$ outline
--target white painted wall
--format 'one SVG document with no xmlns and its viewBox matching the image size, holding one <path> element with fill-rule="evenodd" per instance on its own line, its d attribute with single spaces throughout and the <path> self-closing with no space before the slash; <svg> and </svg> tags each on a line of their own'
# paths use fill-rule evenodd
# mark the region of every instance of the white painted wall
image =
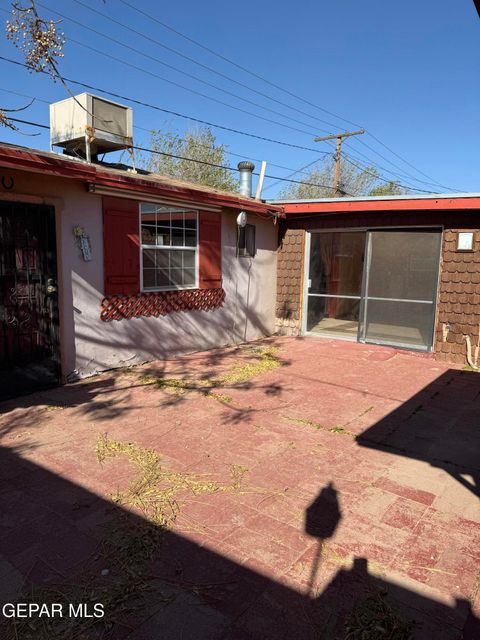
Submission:
<svg viewBox="0 0 480 640">
<path fill-rule="evenodd" d="M 276 247 L 277 229 L 272 222 L 250 214 L 249 221 L 256 225 L 257 253 L 255 258 L 239 258 L 235 256 L 237 212 L 225 210 L 222 216 L 222 264 L 223 282 L 226 298 L 223 308 L 207 312 L 197 311 L 173 313 L 161 318 L 136 318 L 105 323 L 100 318 L 100 306 L 103 295 L 103 228 L 101 196 L 87 193 L 85 185 L 76 181 L 11 171 L 15 179 L 14 199 L 26 200 L 28 195 L 55 206 L 57 222 L 58 269 L 62 371 L 64 378 L 69 380 L 94 374 L 103 370 L 236 343 L 255 339 L 274 333 L 276 281 Z M 73 228 L 79 224 L 90 237 L 93 259 L 86 263 L 74 241 Z"/>
</svg>

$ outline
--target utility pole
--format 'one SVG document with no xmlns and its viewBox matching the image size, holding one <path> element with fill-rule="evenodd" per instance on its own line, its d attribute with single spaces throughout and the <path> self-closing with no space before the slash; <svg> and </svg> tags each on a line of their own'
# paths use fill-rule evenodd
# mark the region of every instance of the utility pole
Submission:
<svg viewBox="0 0 480 640">
<path fill-rule="evenodd" d="M 329 140 L 333 139 L 337 139 L 335 158 L 335 171 L 334 192 L 336 197 L 341 196 L 340 187 L 341 161 L 341 150 L 343 139 L 352 136 L 364 134 L 366 130 L 362 129 L 357 131 L 351 132 L 347 132 L 336 134 L 331 135 L 323 137 L 317 137 L 313 140 L 316 142 Z"/>
</svg>

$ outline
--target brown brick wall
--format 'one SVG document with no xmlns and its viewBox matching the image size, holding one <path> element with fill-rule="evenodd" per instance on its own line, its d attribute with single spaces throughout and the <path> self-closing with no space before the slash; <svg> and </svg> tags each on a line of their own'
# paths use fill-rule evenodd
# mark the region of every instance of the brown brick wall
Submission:
<svg viewBox="0 0 480 640">
<path fill-rule="evenodd" d="M 472 346 L 477 345 L 480 320 L 480 240 L 479 233 L 475 231 L 473 252 L 456 252 L 457 234 L 458 229 L 449 228 L 444 230 L 441 272 L 438 297 L 437 321 L 435 343 L 437 358 L 448 362 L 461 363 L 466 363 L 466 346 L 465 335 L 470 335 L 472 340 Z M 442 329 L 445 324 L 450 324 L 450 330 L 444 342 Z"/>
<path fill-rule="evenodd" d="M 301 310 L 303 287 L 303 264 L 305 237 L 305 231 L 301 229 L 290 229 L 280 228 L 280 240 L 277 259 L 277 295 L 276 318 L 276 331 L 282 335 L 299 335 L 301 326 Z"/>
<path fill-rule="evenodd" d="M 480 214 L 472 211 L 442 211 L 429 212 L 425 211 L 358 213 L 337 215 L 306 217 L 302 219 L 289 219 L 287 237 L 299 230 L 342 228 L 365 228 L 405 226 L 443 226 L 443 239 L 434 348 L 438 359 L 448 362 L 462 364 L 466 363 L 466 348 L 465 335 L 470 335 L 473 346 L 477 346 L 480 316 Z M 457 232 L 460 230 L 470 230 L 475 232 L 474 252 L 456 252 Z M 282 303 L 294 302 L 301 294 L 295 298 L 291 287 L 282 292 Z M 447 322 L 451 328 L 444 342 L 443 336 L 443 327 Z M 294 264 L 291 259 L 285 264 Z M 279 283 L 279 302 L 281 288 Z"/>
</svg>

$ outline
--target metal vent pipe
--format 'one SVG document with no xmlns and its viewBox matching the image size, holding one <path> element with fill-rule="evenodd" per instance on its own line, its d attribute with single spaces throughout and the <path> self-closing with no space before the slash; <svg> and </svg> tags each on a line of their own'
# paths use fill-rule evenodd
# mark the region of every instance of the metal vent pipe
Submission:
<svg viewBox="0 0 480 640">
<path fill-rule="evenodd" d="M 255 168 L 254 162 L 246 161 L 242 161 L 238 163 L 238 169 L 240 173 L 240 195 L 248 197 L 252 197 L 252 174 Z"/>
</svg>

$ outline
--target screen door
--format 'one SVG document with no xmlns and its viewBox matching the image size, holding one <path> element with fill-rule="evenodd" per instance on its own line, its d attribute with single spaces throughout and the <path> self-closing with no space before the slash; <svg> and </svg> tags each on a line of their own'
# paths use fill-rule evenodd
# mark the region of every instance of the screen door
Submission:
<svg viewBox="0 0 480 640">
<path fill-rule="evenodd" d="M 368 232 L 367 243 L 367 259 L 364 280 L 364 293 L 361 325 L 359 329 L 359 339 L 363 342 L 392 345 L 421 350 L 430 350 L 433 344 L 434 326 L 441 237 L 441 230 L 381 230 Z"/>
</svg>

